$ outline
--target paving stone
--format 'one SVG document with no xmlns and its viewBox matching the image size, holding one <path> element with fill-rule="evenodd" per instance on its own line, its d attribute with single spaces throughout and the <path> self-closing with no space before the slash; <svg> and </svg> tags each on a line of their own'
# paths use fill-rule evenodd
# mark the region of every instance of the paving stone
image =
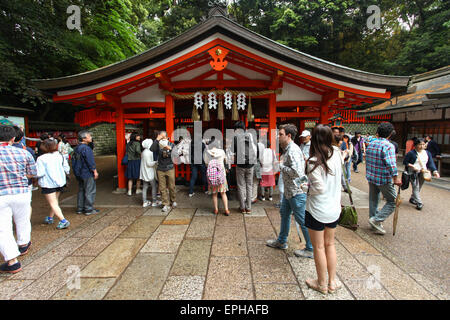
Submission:
<svg viewBox="0 0 450 320">
<path fill-rule="evenodd" d="M 336 237 L 343 246 L 352 254 L 367 254 L 380 255 L 382 254 L 371 245 L 365 241 L 353 231 L 349 229 L 342 227 L 338 226 L 336 229 Z"/>
<path fill-rule="evenodd" d="M 254 224 L 250 224 L 246 222 L 247 239 L 250 240 L 266 240 L 273 239 L 277 236 L 274 231 L 272 225 L 260 224 L 262 225 Z M 257 218 L 252 218 L 255 219 Z"/>
<path fill-rule="evenodd" d="M 415 273 L 411 273 L 410 276 L 425 288 L 432 294 L 437 297 L 441 300 L 449 300 L 450 298 L 449 294 L 445 289 L 443 286 L 439 286 L 437 285 L 438 281 L 434 282 L 427 278 L 421 274 Z"/>
<path fill-rule="evenodd" d="M 171 266 L 176 255 L 170 254 L 153 254 L 139 253 L 126 270 L 116 284 L 107 295 L 104 299 L 109 300 L 122 300 L 126 299 L 135 300 L 156 300 L 167 278 Z"/>
<path fill-rule="evenodd" d="M 90 238 L 94 236 L 102 230 L 110 225 L 120 217 L 116 216 L 110 216 L 106 215 L 96 221 L 92 224 L 73 235 L 74 238 Z"/>
<path fill-rule="evenodd" d="M 29 286 L 23 290 L 16 296 L 12 299 L 17 300 L 47 300 L 65 285 L 72 285 L 76 280 L 77 275 L 79 275 L 79 271 L 85 267 L 93 258 L 91 257 L 67 257 L 67 258 L 50 270 Z"/>
<path fill-rule="evenodd" d="M 232 227 L 224 226 L 216 226 L 212 248 L 211 253 L 212 256 L 247 256 L 248 253 L 245 235 L 245 231 L 244 226 L 230 226 Z"/>
<path fill-rule="evenodd" d="M 406 273 L 394 264 L 384 256 L 379 256 L 358 254 L 354 257 L 373 273 L 375 278 L 377 278 L 395 299 L 418 300 L 435 300 L 437 298 L 425 289 Z"/>
<path fill-rule="evenodd" d="M 272 225 L 268 217 L 266 216 L 258 216 L 244 215 L 244 220 L 246 225 L 267 225 L 272 226 Z"/>
<path fill-rule="evenodd" d="M 65 258 L 73 253 L 77 249 L 90 239 L 84 238 L 69 238 L 53 249 L 23 268 L 22 271 L 12 276 L 10 279 L 37 279 L 60 262 Z"/>
<path fill-rule="evenodd" d="M 110 211 L 107 215 L 112 216 L 140 216 L 147 210 L 141 207 L 139 208 L 131 208 L 128 207 L 124 208 L 117 208 Z"/>
<path fill-rule="evenodd" d="M 216 216 L 194 216 L 188 230 L 186 234 L 186 239 L 212 239 L 213 237 L 216 219 Z"/>
<path fill-rule="evenodd" d="M 148 216 L 142 216 L 133 222 L 120 236 L 122 238 L 149 238 L 152 234 L 158 227 L 162 221 L 164 217 Z"/>
<path fill-rule="evenodd" d="M 170 274 L 173 275 L 179 275 L 188 276 L 195 275 L 206 276 L 208 265 L 211 248 L 211 240 L 184 240 L 182 243 L 175 261 Z"/>
<path fill-rule="evenodd" d="M 267 216 L 265 209 L 263 206 L 259 207 L 260 206 L 256 207 L 252 205 L 251 212 L 251 214 L 245 214 L 245 217 L 250 217 L 248 218 L 254 217 L 258 217 Z"/>
<path fill-rule="evenodd" d="M 206 280 L 204 298 L 206 300 L 253 300 L 254 298 L 251 276 L 249 258 L 247 257 L 211 257 Z"/>
<path fill-rule="evenodd" d="M 155 252 L 164 253 L 176 253 L 180 244 L 184 237 L 186 230 L 187 232 L 188 225 L 160 225 L 147 242 L 142 249 L 141 252 L 148 253 Z"/>
<path fill-rule="evenodd" d="M 216 216 L 213 211 L 213 209 L 198 208 L 195 213 L 195 216 L 210 216 L 214 217 Z M 231 213 L 231 210 L 230 211 Z"/>
<path fill-rule="evenodd" d="M 296 278 L 292 272 L 291 267 L 285 256 L 281 259 L 267 259 L 267 257 L 251 257 L 250 259 L 253 278 L 254 283 L 285 283 L 296 284 Z"/>
<path fill-rule="evenodd" d="M 343 284 L 341 289 L 336 292 L 337 293 L 324 295 L 312 289 L 308 288 L 305 282 L 306 279 L 317 279 L 317 275 L 314 260 L 307 258 L 289 257 L 288 259 L 294 271 L 303 294 L 306 300 L 354 300 L 351 294 Z M 338 284 L 342 283 L 337 275 L 336 280 Z"/>
<path fill-rule="evenodd" d="M 286 252 L 283 250 L 273 248 L 269 247 L 266 245 L 266 241 L 249 241 L 247 242 L 249 253 L 250 258 L 256 257 L 257 258 L 266 258 L 269 260 L 280 260 L 286 257 Z"/>
<path fill-rule="evenodd" d="M 126 239 L 118 238 L 90 263 L 82 272 L 82 277 L 102 278 L 105 277 L 118 277 L 123 271 L 141 248 L 145 241 L 145 239 Z"/>
<path fill-rule="evenodd" d="M 112 225 L 107 227 L 97 234 L 92 238 L 85 244 L 76 250 L 72 255 L 75 256 L 96 256 L 100 254 L 104 249 L 110 245 L 112 241 L 120 235 L 127 227 L 125 226 L 116 226 Z"/>
<path fill-rule="evenodd" d="M 66 285 L 62 288 L 56 293 L 53 295 L 52 300 L 99 300 L 103 299 L 106 294 L 115 283 L 117 278 L 80 278 L 80 284 L 79 288 L 75 288 L 69 289 Z"/>
<path fill-rule="evenodd" d="M 220 215 L 217 216 L 216 222 L 216 226 L 225 226 L 229 227 L 234 226 L 242 226 L 244 225 L 243 214 L 239 213 L 231 213 L 230 216 Z"/>
<path fill-rule="evenodd" d="M 171 211 L 164 221 L 163 224 L 173 225 L 190 224 L 193 214 L 194 216 L 195 209 L 191 209 L 187 208 L 183 209 L 179 208 L 176 208 Z"/>
<path fill-rule="evenodd" d="M 137 220 L 138 216 L 128 215 L 124 215 L 122 216 L 118 216 L 118 219 L 111 223 L 111 225 L 128 226 L 129 226 L 135 222 Z"/>
<path fill-rule="evenodd" d="M 304 300 L 303 295 L 298 285 L 299 284 L 269 284 L 255 283 L 255 290 L 256 300 Z"/>
<path fill-rule="evenodd" d="M 5 280 L 0 283 L 0 300 L 8 300 L 12 298 L 12 297 L 16 295 L 30 285 L 35 280 Z"/>
<path fill-rule="evenodd" d="M 163 212 L 161 207 L 152 207 L 145 211 L 143 215 L 146 216 L 168 216 L 170 212 L 171 211 L 165 212 Z"/>
<path fill-rule="evenodd" d="M 159 297 L 159 300 L 201 300 L 205 281 L 205 276 L 170 276 L 165 283 L 164 287 Z"/>
<path fill-rule="evenodd" d="M 337 274 L 356 299 L 361 300 L 392 300 L 393 298 L 377 279 L 363 266 L 338 242 L 336 242 L 337 266 Z"/>
</svg>

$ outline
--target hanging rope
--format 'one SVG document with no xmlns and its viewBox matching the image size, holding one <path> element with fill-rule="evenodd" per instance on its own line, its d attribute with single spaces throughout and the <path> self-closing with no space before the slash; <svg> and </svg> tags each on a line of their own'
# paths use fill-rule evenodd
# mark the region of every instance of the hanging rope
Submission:
<svg viewBox="0 0 450 320">
<path fill-rule="evenodd" d="M 215 92 L 217 96 L 218 95 L 222 95 L 226 93 L 227 92 L 229 92 L 234 95 L 238 95 L 239 93 L 243 93 L 248 97 L 253 97 L 271 94 L 275 93 L 276 94 L 280 94 L 282 93 L 282 89 L 279 89 L 275 90 L 253 91 L 230 90 L 216 90 L 202 91 L 197 91 L 196 93 L 188 94 L 181 94 L 164 90 L 161 92 L 165 95 L 170 95 L 175 98 L 178 99 L 194 99 L 195 94 L 198 92 L 200 92 L 203 96 L 207 96 L 210 92 Z"/>
</svg>

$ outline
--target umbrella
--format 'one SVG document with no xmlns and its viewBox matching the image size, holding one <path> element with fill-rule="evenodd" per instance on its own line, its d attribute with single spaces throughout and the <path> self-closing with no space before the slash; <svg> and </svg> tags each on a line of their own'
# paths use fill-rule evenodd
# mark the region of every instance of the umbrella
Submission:
<svg viewBox="0 0 450 320">
<path fill-rule="evenodd" d="M 401 202 L 402 202 L 401 199 L 400 194 L 401 188 L 399 185 L 396 201 L 396 206 L 393 219 L 393 235 L 395 235 L 397 225 L 399 209 Z"/>
</svg>

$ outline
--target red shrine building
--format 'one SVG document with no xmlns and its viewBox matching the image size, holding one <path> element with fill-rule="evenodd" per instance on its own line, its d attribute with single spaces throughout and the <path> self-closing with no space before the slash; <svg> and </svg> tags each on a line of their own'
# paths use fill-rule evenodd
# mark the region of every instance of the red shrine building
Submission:
<svg viewBox="0 0 450 320">
<path fill-rule="evenodd" d="M 191 128 L 194 120 L 201 120 L 203 129 L 216 128 L 223 131 L 232 127 L 237 119 L 243 120 L 254 129 L 276 130 L 278 124 L 288 121 L 298 125 L 300 131 L 305 128 L 305 121 L 315 121 L 319 123 L 328 124 L 331 117 L 340 111 L 364 104 L 390 99 L 391 94 L 405 91 L 410 77 L 390 76 L 370 73 L 335 64 L 295 50 L 251 31 L 231 20 L 221 8 L 215 8 L 210 11 L 208 19 L 180 35 L 158 46 L 123 61 L 87 72 L 60 78 L 34 80 L 35 84 L 39 89 L 52 96 L 54 102 L 64 102 L 99 111 L 110 111 L 115 120 L 116 128 L 118 179 L 119 188 L 125 188 L 124 166 L 119 164 L 125 153 L 125 123 L 130 120 L 142 121 L 145 139 L 151 129 L 166 130 L 170 138 L 175 128 Z M 205 108 L 209 109 L 209 114 L 205 116 Z"/>
</svg>

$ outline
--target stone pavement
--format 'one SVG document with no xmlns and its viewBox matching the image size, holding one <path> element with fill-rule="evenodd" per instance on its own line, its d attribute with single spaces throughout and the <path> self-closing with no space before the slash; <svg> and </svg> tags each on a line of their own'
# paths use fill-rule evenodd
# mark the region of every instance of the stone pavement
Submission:
<svg viewBox="0 0 450 320">
<path fill-rule="evenodd" d="M 179 207 L 165 214 L 156 208 L 141 208 L 139 197 L 111 193 L 110 181 L 99 181 L 97 204 L 101 210 L 99 214 L 88 217 L 76 215 L 74 191 L 62 201 L 66 218 L 75 222 L 69 229 L 58 232 L 54 227 L 38 225 L 45 215 L 39 199 L 33 200 L 33 250 L 21 260 L 24 269 L 16 275 L 0 275 L 0 299 L 89 300 L 143 299 L 158 300 L 182 299 L 193 300 L 207 299 L 242 300 L 265 299 L 271 300 L 336 299 L 340 300 L 367 299 L 414 299 L 421 300 L 448 299 L 448 288 L 440 286 L 441 280 L 430 277 L 402 260 L 402 255 L 386 249 L 387 244 L 382 242 L 393 240 L 392 234 L 382 237 L 373 235 L 367 225 L 367 191 L 354 187 L 354 199 L 361 219 L 359 231 L 355 232 L 341 227 L 337 228 L 336 244 L 338 260 L 337 275 L 344 287 L 335 294 L 324 296 L 307 288 L 304 280 L 316 277 L 314 260 L 294 257 L 293 251 L 304 247 L 304 240 L 297 233 L 292 222 L 288 250 L 283 251 L 266 247 L 265 241 L 276 237 L 279 230 L 279 212 L 270 201 L 259 202 L 254 206 L 252 215 L 243 215 L 237 212 L 237 201 L 230 201 L 231 216 L 211 214 L 211 198 L 200 192 L 188 199 L 186 187 L 177 186 Z M 402 241 L 401 235 L 408 234 L 402 227 L 405 221 L 399 221 L 399 229 L 396 241 Z M 443 270 L 448 270 L 448 246 L 443 248 L 445 265 Z M 53 234 L 50 242 L 38 234 L 45 228 L 45 234 Z M 360 186 L 361 175 L 355 175 L 353 184 Z M 440 276 L 448 280 L 448 273 L 444 272 Z M 343 202 L 348 201 L 343 193 Z M 390 232 L 388 223 L 384 226 Z"/>
</svg>

